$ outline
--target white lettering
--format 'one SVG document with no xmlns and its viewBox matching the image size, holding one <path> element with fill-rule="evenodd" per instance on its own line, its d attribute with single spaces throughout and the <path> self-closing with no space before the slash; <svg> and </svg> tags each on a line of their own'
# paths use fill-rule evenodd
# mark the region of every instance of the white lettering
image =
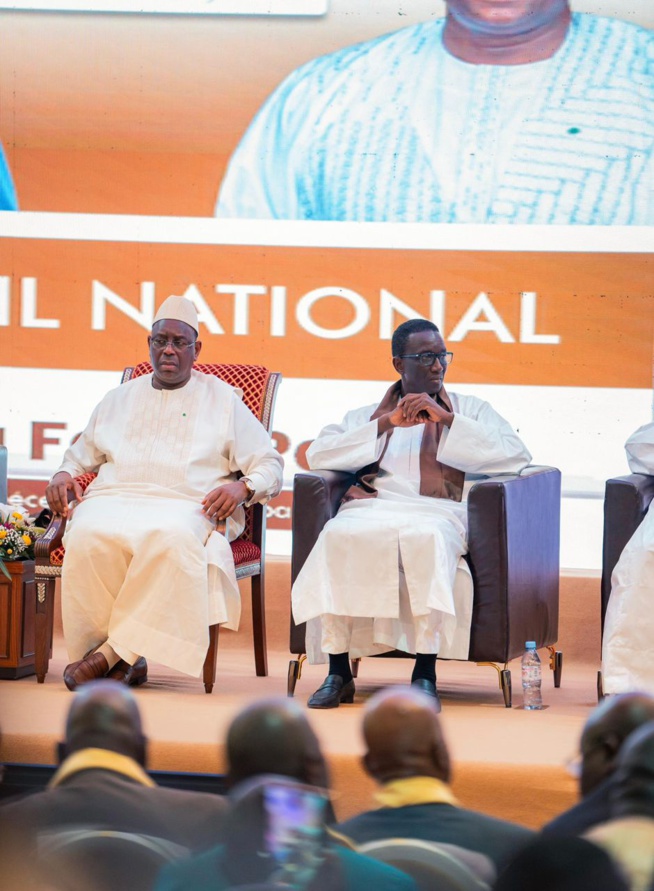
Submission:
<svg viewBox="0 0 654 891">
<path fill-rule="evenodd" d="M 430 293 L 430 316 L 431 320 L 437 327 L 442 335 L 445 330 L 445 291 L 441 290 L 432 290 Z"/>
<path fill-rule="evenodd" d="M 198 314 L 198 323 L 205 325 L 210 334 L 225 334 L 224 330 L 220 324 L 203 296 L 196 285 L 190 285 L 186 290 L 182 296 L 190 300 L 194 305 Z"/>
<path fill-rule="evenodd" d="M 7 276 L 0 276 L 0 326 L 5 327 L 10 326 L 10 304 L 11 282 L 11 278 Z"/>
<path fill-rule="evenodd" d="M 263 295 L 267 293 L 267 287 L 259 285 L 242 285 L 230 284 L 228 285 L 220 284 L 215 287 L 216 292 L 220 294 L 234 294 L 234 316 L 233 335 L 249 335 L 249 295 Z"/>
<path fill-rule="evenodd" d="M 396 326 L 395 322 L 394 313 L 400 313 L 407 319 L 424 318 L 423 315 L 398 298 L 390 292 L 382 288 L 380 292 L 380 307 L 379 336 L 381 340 L 390 340 L 393 332 Z"/>
<path fill-rule="evenodd" d="M 39 319 L 37 316 L 37 282 L 36 278 L 30 277 L 21 278 L 21 327 L 29 328 L 56 329 L 60 328 L 60 321 L 57 319 Z"/>
<path fill-rule="evenodd" d="M 92 280 L 92 330 L 106 330 L 106 304 L 109 304 L 149 332 L 154 317 L 155 297 L 155 282 L 147 281 L 141 282 L 140 310 L 112 291 L 98 280 Z"/>
<path fill-rule="evenodd" d="M 472 331 L 489 331 L 495 333 L 499 341 L 505 343 L 512 343 L 516 341 L 485 292 L 480 292 L 468 309 L 461 318 L 448 338 L 449 342 L 460 342 Z M 486 316 L 485 320 L 481 319 L 482 314 Z"/>
<path fill-rule="evenodd" d="M 287 291 L 285 286 L 276 285 L 271 287 L 271 321 L 270 334 L 274 337 L 284 337 L 286 334 L 286 307 Z"/>
<path fill-rule="evenodd" d="M 537 296 L 536 292 L 521 292 L 520 341 L 520 342 L 534 344 L 559 344 L 561 340 L 560 335 L 536 334 Z"/>
<path fill-rule="evenodd" d="M 324 287 L 307 292 L 299 301 L 296 308 L 296 318 L 301 327 L 312 335 L 326 339 L 344 339 L 355 335 L 365 328 L 370 319 L 370 309 L 366 300 L 358 293 L 350 289 L 337 287 Z M 327 297 L 337 297 L 347 300 L 354 309 L 356 318 L 348 325 L 339 329 L 326 329 L 316 324 L 311 317 L 310 312 L 313 306 L 317 301 Z"/>
</svg>

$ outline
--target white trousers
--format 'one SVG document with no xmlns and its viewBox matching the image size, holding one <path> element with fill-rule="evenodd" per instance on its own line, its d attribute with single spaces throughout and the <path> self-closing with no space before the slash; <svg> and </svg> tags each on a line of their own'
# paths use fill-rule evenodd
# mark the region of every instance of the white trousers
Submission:
<svg viewBox="0 0 654 891">
<path fill-rule="evenodd" d="M 651 508 L 626 546 L 613 572 L 611 594 L 606 612 L 602 651 L 603 691 L 609 695 L 632 691 L 644 691 L 654 694 L 654 620 L 652 612 L 652 601 L 654 594 L 654 513 Z"/>
<path fill-rule="evenodd" d="M 217 620 L 216 604 L 211 603 L 205 543 L 215 526 L 202 514 L 198 504 L 185 499 L 107 495 L 86 498 L 74 511 L 65 536 L 66 555 L 62 572 L 62 605 L 64 633 L 71 661 L 79 659 L 88 651 L 107 641 L 120 657 L 131 663 L 140 655 L 194 676 L 200 676 L 208 645 L 208 627 Z"/>
</svg>

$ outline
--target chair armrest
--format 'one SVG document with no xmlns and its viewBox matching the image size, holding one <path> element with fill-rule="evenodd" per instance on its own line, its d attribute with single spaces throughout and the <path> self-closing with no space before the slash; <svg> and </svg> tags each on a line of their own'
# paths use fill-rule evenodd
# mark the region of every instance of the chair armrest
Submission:
<svg viewBox="0 0 654 891">
<path fill-rule="evenodd" d="M 474 661 L 508 661 L 523 652 L 526 640 L 534 639 L 539 647 L 555 643 L 558 635 L 558 613 L 561 474 L 556 468 L 535 465 L 525 468 L 520 474 L 491 477 L 475 484 L 468 495 L 469 559 L 475 589 L 469 658 Z"/>
<path fill-rule="evenodd" d="M 47 566 L 50 562 L 50 554 L 61 546 L 67 523 L 67 518 L 62 516 L 54 515 L 45 532 L 35 543 L 35 566 Z M 96 473 L 86 473 L 75 477 L 81 488 L 84 493 L 88 486 L 96 477 Z M 67 499 L 69 504 L 76 499 L 73 491 L 69 490 L 67 494 Z"/>
<path fill-rule="evenodd" d="M 342 497 L 355 480 L 355 475 L 347 472 L 327 470 L 296 474 L 294 478 L 292 533 L 292 556 L 291 575 L 294 582 L 327 521 L 337 513 Z"/>
<path fill-rule="evenodd" d="M 50 554 L 55 550 L 61 546 L 63 537 L 67 523 L 67 517 L 55 514 L 49 524 L 43 535 L 34 541 L 35 566 L 46 566 L 50 564 Z"/>
<path fill-rule="evenodd" d="M 612 573 L 624 548 L 644 518 L 654 497 L 654 476 L 639 474 L 631 474 L 607 480 L 605 490 L 601 594 L 601 620 L 603 633 L 605 613 L 611 590 L 611 579 Z"/>
<path fill-rule="evenodd" d="M 342 497 L 355 480 L 355 475 L 347 472 L 327 470 L 296 474 L 294 480 L 294 490 L 292 520 L 292 538 L 291 581 L 294 582 L 327 521 L 337 513 Z M 290 652 L 299 654 L 306 652 L 305 639 L 305 623 L 296 625 L 291 614 L 290 625 Z"/>
</svg>

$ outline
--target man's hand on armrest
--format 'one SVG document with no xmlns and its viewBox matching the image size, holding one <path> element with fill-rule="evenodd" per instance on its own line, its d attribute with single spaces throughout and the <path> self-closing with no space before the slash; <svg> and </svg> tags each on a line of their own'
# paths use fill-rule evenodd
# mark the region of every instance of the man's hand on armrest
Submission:
<svg viewBox="0 0 654 891">
<path fill-rule="evenodd" d="M 241 481 L 237 481 L 219 486 L 206 495 L 202 503 L 202 511 L 212 520 L 224 520 L 231 516 L 239 505 L 246 501 L 249 496 L 249 491 L 246 485 Z"/>
<path fill-rule="evenodd" d="M 80 501 L 83 497 L 83 492 L 79 482 L 75 479 L 67 472 L 62 471 L 55 474 L 50 481 L 46 489 L 45 494 L 49 507 L 54 513 L 65 517 L 69 514 L 68 496 L 68 492 L 73 491 L 76 501 Z"/>
</svg>

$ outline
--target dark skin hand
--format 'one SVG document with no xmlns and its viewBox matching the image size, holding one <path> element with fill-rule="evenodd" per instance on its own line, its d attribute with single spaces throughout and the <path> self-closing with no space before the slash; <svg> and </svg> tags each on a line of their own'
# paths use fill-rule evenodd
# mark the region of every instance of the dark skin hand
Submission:
<svg viewBox="0 0 654 891">
<path fill-rule="evenodd" d="M 244 483 L 237 481 L 219 486 L 207 494 L 202 502 L 202 511 L 212 520 L 224 520 L 231 516 L 239 505 L 248 499 L 249 495 L 248 490 Z"/>
<path fill-rule="evenodd" d="M 395 409 L 378 419 L 378 430 L 381 435 L 396 427 L 410 427 L 425 423 L 430 420 L 450 427 L 454 418 L 454 414 L 448 411 L 441 406 L 430 396 L 426 393 L 409 393 L 401 399 Z"/>
<path fill-rule="evenodd" d="M 82 489 L 78 481 L 66 472 L 58 472 L 52 478 L 46 489 L 45 494 L 50 509 L 56 514 L 65 517 L 69 515 L 68 493 L 73 491 L 75 498 L 78 502 L 82 500 L 83 494 Z"/>
</svg>

